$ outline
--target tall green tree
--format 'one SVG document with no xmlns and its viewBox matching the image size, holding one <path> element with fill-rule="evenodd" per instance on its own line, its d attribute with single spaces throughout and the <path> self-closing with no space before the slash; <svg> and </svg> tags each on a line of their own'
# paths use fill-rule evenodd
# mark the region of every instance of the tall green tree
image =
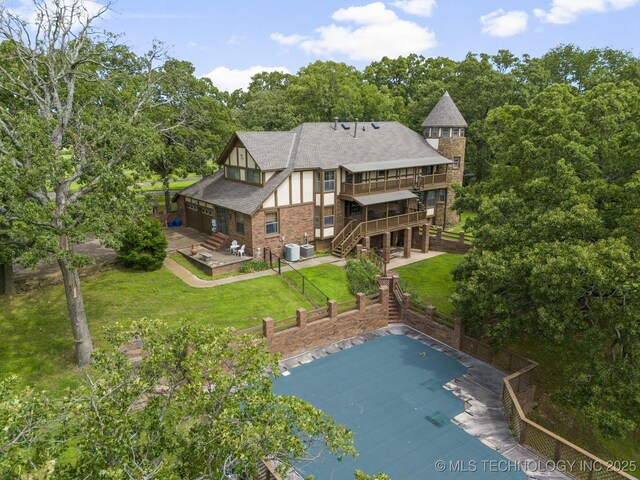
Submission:
<svg viewBox="0 0 640 480">
<path fill-rule="evenodd" d="M 476 245 L 454 274 L 459 283 L 453 298 L 456 307 L 472 329 L 497 341 L 531 337 L 578 350 L 582 355 L 563 359 L 565 386 L 558 394 L 561 399 L 574 406 L 608 435 L 624 435 L 640 426 L 640 284 L 640 260 L 637 240 L 639 203 L 640 145 L 636 132 L 640 126 L 640 91 L 630 82 L 617 85 L 604 83 L 584 92 L 568 84 L 552 84 L 531 100 L 530 106 L 504 106 L 491 111 L 486 119 L 487 137 L 497 162 L 491 178 L 480 186 L 463 190 L 458 206 L 477 211 L 477 216 L 468 222 L 474 231 Z"/>
<path fill-rule="evenodd" d="M 151 172 L 159 177 L 164 190 L 166 211 L 171 211 L 171 200 L 169 185 L 171 180 L 193 173 L 204 175 L 210 173 L 211 166 L 216 154 L 223 148 L 234 128 L 229 109 L 219 101 L 217 89 L 212 85 L 209 79 L 195 78 L 193 64 L 168 58 L 153 74 L 153 85 L 149 103 L 142 114 L 142 121 L 148 125 L 150 141 L 147 147 L 148 164 Z"/>
<path fill-rule="evenodd" d="M 62 274 L 78 365 L 87 365 L 93 349 L 84 305 L 78 268 L 88 260 L 74 252 L 73 245 L 83 241 L 88 233 L 94 234 L 107 246 L 117 246 L 119 230 L 137 206 L 130 171 L 138 168 L 141 149 L 145 143 L 146 130 L 138 128 L 138 119 L 150 97 L 149 74 L 159 53 L 156 49 L 140 59 L 94 28 L 95 21 L 107 11 L 108 6 L 92 12 L 86 9 L 83 0 L 49 2 L 34 0 L 35 24 L 29 25 L 4 6 L 0 7 L 0 37 L 3 41 L 0 69 L 0 88 L 4 93 L 5 102 L 0 112 L 0 171 L 14 182 L 5 208 L 0 215 L 6 217 L 0 224 L 12 226 L 6 233 L 14 238 L 24 238 L 30 249 L 20 255 L 20 261 L 28 266 L 55 258 Z"/>
<path fill-rule="evenodd" d="M 159 322 L 139 321 L 129 328 L 115 327 L 106 336 L 106 348 L 96 353 L 83 385 L 69 393 L 68 397 L 53 404 L 43 395 L 21 396 L 6 383 L 0 383 L 0 453 L 0 477 L 12 478 L 46 472 L 51 478 L 184 479 L 256 478 L 258 462 L 262 459 L 273 462 L 281 473 L 288 471 L 296 460 L 310 460 L 327 450 L 338 456 L 355 454 L 352 433 L 302 399 L 274 394 L 271 389 L 272 377 L 279 374 L 278 358 L 269 352 L 265 342 L 254 337 L 188 325 L 172 331 Z M 133 365 L 121 348 L 133 338 L 142 342 L 142 357 L 138 365 Z"/>
<path fill-rule="evenodd" d="M 253 76 L 247 92 L 238 92 L 237 113 L 237 120 L 243 129 L 252 130 L 277 131 L 289 130 L 298 125 L 301 121 L 295 107 L 287 97 L 287 90 L 295 76 L 281 72 L 262 72 Z"/>
</svg>

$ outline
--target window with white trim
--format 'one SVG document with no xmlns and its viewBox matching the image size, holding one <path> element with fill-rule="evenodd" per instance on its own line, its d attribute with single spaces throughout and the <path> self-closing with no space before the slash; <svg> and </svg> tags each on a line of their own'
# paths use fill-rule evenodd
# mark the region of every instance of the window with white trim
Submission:
<svg viewBox="0 0 640 480">
<path fill-rule="evenodd" d="M 453 169 L 459 169 L 460 165 L 461 157 L 453 157 Z"/>
<path fill-rule="evenodd" d="M 334 213 L 335 211 L 334 206 L 325 206 L 324 209 L 323 222 L 323 226 L 326 228 L 333 227 L 334 225 Z"/>
<path fill-rule="evenodd" d="M 278 211 L 274 211 L 270 212 L 265 212 L 265 231 L 267 235 L 277 234 L 279 230 L 278 229 Z"/>
<path fill-rule="evenodd" d="M 324 174 L 324 192 L 333 192 L 335 189 L 335 171 L 325 171 Z"/>
</svg>

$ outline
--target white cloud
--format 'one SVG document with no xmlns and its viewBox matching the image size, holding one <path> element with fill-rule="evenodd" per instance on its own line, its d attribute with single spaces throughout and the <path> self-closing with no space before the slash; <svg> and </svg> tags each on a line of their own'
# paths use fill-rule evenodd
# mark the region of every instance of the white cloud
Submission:
<svg viewBox="0 0 640 480">
<path fill-rule="evenodd" d="M 576 21 L 578 16 L 583 13 L 600 13 L 612 10 L 618 10 L 628 8 L 636 4 L 639 0 L 552 0 L 551 8 L 548 12 L 541 9 L 534 9 L 534 14 L 545 23 L 562 24 L 568 24 Z"/>
<path fill-rule="evenodd" d="M 286 67 L 275 67 L 253 66 L 243 70 L 235 69 L 230 69 L 226 67 L 218 67 L 204 76 L 211 79 L 214 85 L 221 90 L 230 92 L 240 88 L 246 89 L 250 83 L 251 77 L 258 73 L 278 71 L 286 73 L 290 73 Z"/>
<path fill-rule="evenodd" d="M 356 24 L 363 25 L 382 24 L 394 22 L 399 20 L 395 12 L 388 10 L 382 2 L 377 2 L 362 6 L 351 6 L 347 8 L 341 8 L 333 13 L 332 19 L 339 22 L 352 22 Z"/>
<path fill-rule="evenodd" d="M 412 15 L 430 17 L 436 5 L 436 0 L 398 0 L 390 4 Z"/>
<path fill-rule="evenodd" d="M 355 25 L 342 25 L 330 24 L 316 29 L 317 36 L 311 37 L 295 34 L 286 36 L 280 33 L 272 33 L 271 39 L 285 46 L 296 46 L 308 54 L 323 56 L 341 55 L 356 61 L 369 61 L 376 60 L 384 56 L 395 57 L 412 53 L 419 53 L 434 47 L 436 43 L 435 34 L 427 28 L 410 21 L 400 19 L 395 12 L 388 9 L 380 1 L 363 6 L 338 9 L 331 17 L 337 22 L 351 23 Z"/>
<path fill-rule="evenodd" d="M 278 32 L 270 34 L 270 38 L 280 44 L 286 46 L 291 46 L 295 45 L 308 38 L 301 35 L 296 34 L 288 35 L 284 35 Z"/>
<path fill-rule="evenodd" d="M 499 9 L 480 17 L 480 21 L 482 25 L 482 32 L 496 37 L 509 37 L 523 32 L 527 29 L 528 15 L 525 11 L 512 11 L 506 12 L 502 9 Z"/>
<path fill-rule="evenodd" d="M 237 35 L 233 34 L 235 35 L 232 35 L 228 38 L 227 43 L 230 45 L 239 45 L 243 43 L 244 39 L 244 37 Z"/>
</svg>

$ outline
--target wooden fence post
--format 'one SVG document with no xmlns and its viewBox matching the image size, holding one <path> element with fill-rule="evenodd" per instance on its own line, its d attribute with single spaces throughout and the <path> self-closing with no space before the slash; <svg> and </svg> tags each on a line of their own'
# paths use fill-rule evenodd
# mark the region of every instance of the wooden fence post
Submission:
<svg viewBox="0 0 640 480">
<path fill-rule="evenodd" d="M 464 328 L 463 323 L 461 319 L 456 317 L 453 329 L 452 347 L 460 352 L 462 343 L 462 338 L 464 334 Z"/>
<path fill-rule="evenodd" d="M 464 244 L 465 238 L 465 233 L 464 231 L 460 231 L 458 235 L 459 239 L 458 238 L 459 243 Z"/>
</svg>

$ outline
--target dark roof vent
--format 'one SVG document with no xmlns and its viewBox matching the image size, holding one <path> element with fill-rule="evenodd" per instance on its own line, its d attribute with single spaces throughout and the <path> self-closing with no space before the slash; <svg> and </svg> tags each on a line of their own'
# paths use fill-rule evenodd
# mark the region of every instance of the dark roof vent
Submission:
<svg viewBox="0 0 640 480">
<path fill-rule="evenodd" d="M 377 123 L 373 122 L 372 124 L 371 122 L 371 126 L 375 129 L 379 129 L 380 127 L 381 126 Z"/>
<path fill-rule="evenodd" d="M 334 117 L 334 122 L 333 129 L 336 130 L 337 130 L 338 117 Z"/>
<path fill-rule="evenodd" d="M 343 123 L 341 125 L 343 129 L 348 130 L 351 128 L 350 125 Z"/>
</svg>

